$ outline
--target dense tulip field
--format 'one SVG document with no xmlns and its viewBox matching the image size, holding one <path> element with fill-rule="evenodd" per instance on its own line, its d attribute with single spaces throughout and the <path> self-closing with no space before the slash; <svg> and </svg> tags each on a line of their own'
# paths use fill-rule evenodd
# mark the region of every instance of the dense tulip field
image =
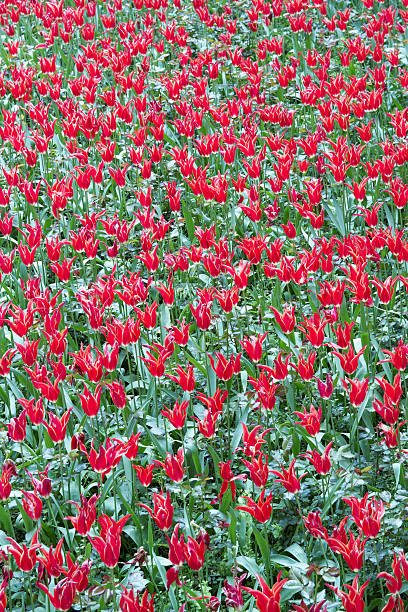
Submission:
<svg viewBox="0 0 408 612">
<path fill-rule="evenodd" d="M 402 611 L 408 599 L 408 238 L 406 233 L 408 188 L 408 0 L 86 0 L 9 0 L 0 2 L 0 410 L 0 611 L 100 610 L 129 612 L 248 611 L 273 612 Z"/>
</svg>

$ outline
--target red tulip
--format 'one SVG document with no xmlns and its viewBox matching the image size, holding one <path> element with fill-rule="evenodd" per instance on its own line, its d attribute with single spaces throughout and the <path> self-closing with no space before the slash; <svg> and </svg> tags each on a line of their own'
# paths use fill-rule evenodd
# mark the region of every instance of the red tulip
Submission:
<svg viewBox="0 0 408 612">
<path fill-rule="evenodd" d="M 101 383 L 96 386 L 94 394 L 91 393 L 84 382 L 84 389 L 83 394 L 78 394 L 79 398 L 81 402 L 81 406 L 86 415 L 92 418 L 98 414 L 100 407 L 100 403 L 102 388 Z"/>
<path fill-rule="evenodd" d="M 294 467 L 296 459 L 293 459 L 287 471 L 281 464 L 282 472 L 271 470 L 271 474 L 272 473 L 279 477 L 275 482 L 281 483 L 285 488 L 285 489 L 291 493 L 297 493 L 300 489 L 300 481 L 308 474 L 304 474 L 299 478 L 297 478 L 295 472 Z"/>
<path fill-rule="evenodd" d="M 173 518 L 173 513 L 174 509 L 170 499 L 169 491 L 168 490 L 164 498 L 163 491 L 160 493 L 153 493 L 154 512 L 147 505 L 140 503 L 136 504 L 146 509 L 155 522 L 158 528 L 166 532 L 171 526 Z"/>
<path fill-rule="evenodd" d="M 282 315 L 278 310 L 271 306 L 267 306 L 273 311 L 277 322 L 284 334 L 288 334 L 292 332 L 295 326 L 296 322 L 295 315 L 294 317 L 295 307 L 293 306 L 286 306 Z"/>
<path fill-rule="evenodd" d="M 350 517 L 347 517 L 342 520 L 339 527 L 335 527 L 331 536 L 326 539 L 328 546 L 335 552 L 339 553 L 352 571 L 359 571 L 363 565 L 364 553 L 364 548 L 369 536 L 362 540 L 362 532 L 360 528 L 359 532 L 359 536 L 356 538 L 349 528 L 346 532 L 345 525 Z"/>
<path fill-rule="evenodd" d="M 381 527 L 381 520 L 385 513 L 384 503 L 375 499 L 368 500 L 368 493 L 360 500 L 354 497 L 341 499 L 351 507 L 353 518 L 358 528 L 362 530 L 367 537 L 374 538 L 378 535 Z"/>
<path fill-rule="evenodd" d="M 42 546 L 38 541 L 38 536 L 39 530 L 38 528 L 33 537 L 29 549 L 25 544 L 19 545 L 16 541 L 9 537 L 5 539 L 12 545 L 7 547 L 7 551 L 13 556 L 19 569 L 25 572 L 31 572 L 37 562 L 37 550 Z"/>
<path fill-rule="evenodd" d="M 277 582 L 270 588 L 262 577 L 256 574 L 256 578 L 260 585 L 262 590 L 257 590 L 246 587 L 241 588 L 255 597 L 257 607 L 260 612 L 279 612 L 280 608 L 279 605 L 280 601 L 281 591 L 285 584 L 290 578 L 281 579 L 282 572 L 280 572 L 277 577 Z"/>
<path fill-rule="evenodd" d="M 230 379 L 235 374 L 239 373 L 241 366 L 240 360 L 241 358 L 241 353 L 238 353 L 237 356 L 232 355 L 228 361 L 221 353 L 216 353 L 217 359 L 217 364 L 215 364 L 213 357 L 209 355 L 210 362 L 213 369 L 217 376 L 222 380 L 226 381 Z"/>
<path fill-rule="evenodd" d="M 363 612 L 365 605 L 363 594 L 370 580 L 368 580 L 359 588 L 358 580 L 359 576 L 357 575 L 353 580 L 352 585 L 345 584 L 343 588 L 347 588 L 346 592 L 327 584 L 341 599 L 346 612 Z"/>
<path fill-rule="evenodd" d="M 219 495 L 219 500 L 222 501 L 223 496 L 226 492 L 229 485 L 231 489 L 232 499 L 235 499 L 236 489 L 235 480 L 241 480 L 245 481 L 247 477 L 245 474 L 234 475 L 230 466 L 232 459 L 227 462 L 220 462 L 219 465 L 220 475 L 223 481 L 221 487 Z"/>
<path fill-rule="evenodd" d="M 26 413 L 25 408 L 18 417 L 12 418 L 10 422 L 7 426 L 7 431 L 9 438 L 17 442 L 21 442 L 25 440 L 26 436 Z"/>
<path fill-rule="evenodd" d="M 172 410 L 170 410 L 164 405 L 165 410 L 161 410 L 161 414 L 170 421 L 171 424 L 177 429 L 182 429 L 185 423 L 187 410 L 189 403 L 188 399 L 180 403 L 177 399 Z"/>
<path fill-rule="evenodd" d="M 144 487 L 149 487 L 152 481 L 153 475 L 153 471 L 156 467 L 155 462 L 144 467 L 140 466 L 133 465 L 133 467 L 136 471 L 140 482 Z"/>
<path fill-rule="evenodd" d="M 301 421 L 294 423 L 303 426 L 306 430 L 311 436 L 315 436 L 319 433 L 321 424 L 322 410 L 321 405 L 317 411 L 314 406 L 310 404 L 310 412 L 308 413 L 304 407 L 303 409 L 303 413 L 295 410 L 294 414 L 297 414 Z"/>
<path fill-rule="evenodd" d="M 165 469 L 166 474 L 172 481 L 177 482 L 181 482 L 184 477 L 184 470 L 183 466 L 184 456 L 184 452 L 182 447 L 180 447 L 175 456 L 168 452 L 164 463 L 158 460 L 154 460 L 154 464 L 160 466 Z"/>
<path fill-rule="evenodd" d="M 320 455 L 315 448 L 313 451 L 306 451 L 306 453 L 300 456 L 306 457 L 312 463 L 316 470 L 320 474 L 328 474 L 331 468 L 331 463 L 329 455 L 333 442 L 330 442 L 326 447 L 321 455 Z"/>
<path fill-rule="evenodd" d="M 361 405 L 365 399 L 368 389 L 369 384 L 369 380 L 365 379 L 361 381 L 357 379 L 352 380 L 350 379 L 341 379 L 343 384 L 344 389 L 346 390 L 349 396 L 351 405 L 357 407 Z M 348 387 L 348 382 L 350 385 L 350 390 Z"/>
<path fill-rule="evenodd" d="M 138 591 L 136 596 L 133 587 L 127 589 L 122 585 L 123 592 L 119 603 L 121 612 L 154 612 L 154 598 L 155 594 L 149 595 L 148 590 L 144 591 L 142 598 Z"/>
<path fill-rule="evenodd" d="M 59 418 L 53 413 L 46 411 L 49 419 L 49 423 L 43 420 L 42 422 L 46 427 L 49 435 L 52 441 L 56 443 L 60 443 L 64 441 L 68 424 L 69 419 L 73 408 L 70 408 Z"/>
<path fill-rule="evenodd" d="M 305 360 L 303 355 L 303 351 L 300 351 L 298 359 L 298 364 L 296 365 L 290 361 L 290 365 L 296 370 L 303 380 L 307 381 L 311 380 L 314 376 L 314 364 L 316 357 L 316 352 L 310 353 L 306 361 Z"/>
<path fill-rule="evenodd" d="M 194 368 L 189 362 L 187 365 L 187 371 L 183 370 L 183 369 L 179 364 L 176 367 L 177 376 L 171 375 L 166 375 L 166 377 L 178 383 L 182 388 L 186 392 L 191 392 L 194 390 L 195 384 Z"/>
<path fill-rule="evenodd" d="M 263 488 L 257 503 L 251 498 L 247 496 L 242 497 L 247 500 L 247 506 L 237 506 L 236 509 L 242 510 L 252 515 L 258 522 L 265 523 L 269 520 L 272 512 L 272 507 L 271 503 L 272 497 L 272 492 L 264 499 L 266 490 Z"/>
<path fill-rule="evenodd" d="M 306 518 L 304 515 L 302 518 L 306 528 L 313 537 L 318 538 L 322 538 L 326 540 L 328 536 L 327 530 L 322 524 L 319 511 L 314 512 L 309 512 Z"/>
<path fill-rule="evenodd" d="M 185 559 L 189 567 L 194 571 L 198 571 L 203 565 L 204 561 L 205 547 L 205 543 L 203 539 L 200 540 L 200 542 L 188 535 L 188 539 L 187 543 L 184 543 L 184 553 Z"/>
<path fill-rule="evenodd" d="M 40 498 L 37 494 L 37 490 L 31 491 L 27 491 L 21 490 L 23 494 L 23 498 L 22 503 L 24 511 L 26 512 L 33 521 L 38 521 L 41 516 L 43 504 Z"/>
<path fill-rule="evenodd" d="M 94 494 L 88 500 L 85 496 L 81 494 L 81 506 L 78 502 L 72 501 L 65 502 L 76 506 L 79 515 L 75 517 L 73 516 L 65 517 L 65 520 L 70 520 L 72 524 L 78 533 L 83 536 L 87 535 L 96 519 L 96 504 L 101 495 Z"/>
<path fill-rule="evenodd" d="M 265 487 L 267 483 L 269 477 L 268 458 L 262 453 L 257 458 L 253 457 L 251 462 L 244 459 L 240 459 L 249 470 L 250 474 L 250 478 L 255 485 L 261 488 Z M 263 463 L 263 458 L 266 457 L 265 463 Z"/>
<path fill-rule="evenodd" d="M 86 455 L 91 466 L 94 471 L 101 474 L 101 478 L 108 474 L 113 468 L 117 466 L 126 451 L 122 442 L 118 441 L 114 444 L 109 437 L 107 437 L 105 447 L 101 444 L 97 453 L 94 447 L 94 440 L 91 441 L 91 451 L 88 453 L 83 442 L 79 440 L 79 446 L 82 452 Z"/>
<path fill-rule="evenodd" d="M 242 347 L 247 353 L 249 358 L 253 363 L 257 363 L 261 360 L 262 356 L 262 344 L 266 337 L 268 332 L 263 333 L 265 334 L 259 334 L 256 336 L 246 337 L 245 336 L 243 340 L 239 340 Z"/>
<path fill-rule="evenodd" d="M 107 567 L 112 568 L 116 566 L 119 559 L 121 544 L 121 533 L 125 524 L 132 515 L 127 515 L 123 517 L 118 521 L 115 521 L 110 517 L 103 513 L 98 520 L 101 530 L 99 536 L 93 538 L 88 535 L 87 537 L 99 554 L 101 558 L 101 560 Z"/>
<path fill-rule="evenodd" d="M 61 580 L 55 585 L 53 595 L 47 587 L 40 582 L 37 583 L 39 588 L 47 594 L 50 602 L 58 610 L 67 611 L 71 609 L 77 589 L 76 588 L 76 583 L 67 577 Z"/>
</svg>

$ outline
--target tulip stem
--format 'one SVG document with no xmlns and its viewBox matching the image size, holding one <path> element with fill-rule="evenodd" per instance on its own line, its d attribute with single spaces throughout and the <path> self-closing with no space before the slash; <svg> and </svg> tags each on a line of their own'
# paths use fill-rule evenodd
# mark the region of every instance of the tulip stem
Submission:
<svg viewBox="0 0 408 612">
<path fill-rule="evenodd" d="M 29 589 L 31 605 L 32 610 L 34 610 L 34 600 L 32 588 L 31 579 L 31 575 L 28 575 L 27 577 L 28 579 Z"/>
<path fill-rule="evenodd" d="M 205 609 L 205 599 L 203 585 L 203 572 L 202 568 L 201 568 L 198 573 L 200 585 L 201 594 L 204 608 L 202 609 Z"/>
<path fill-rule="evenodd" d="M 270 584 L 272 584 L 273 580 L 271 565 L 270 560 L 270 556 L 267 563 L 268 580 L 269 579 Z M 269 549 L 269 538 L 266 521 L 263 524 L 264 533 L 264 537 Z"/>
<path fill-rule="evenodd" d="M 65 498 L 64 489 L 64 483 L 63 464 L 62 454 L 62 450 L 60 447 L 59 452 L 60 472 L 61 488 L 61 492 L 63 500 Z"/>
<path fill-rule="evenodd" d="M 380 573 L 380 565 L 379 560 L 377 540 L 375 540 L 374 545 L 375 550 L 376 562 L 378 574 Z M 382 597 L 384 600 L 384 596 L 385 596 L 383 583 L 381 580 L 380 584 L 380 588 Z"/>
<path fill-rule="evenodd" d="M 300 504 L 298 493 L 295 494 L 300 521 L 302 525 L 303 529 L 304 537 L 304 542 L 305 548 L 307 551 L 307 532 L 306 527 L 304 522 Z M 309 563 L 309 554 L 307 554 L 308 560 Z"/>
<path fill-rule="evenodd" d="M 157 387 L 157 379 L 155 375 L 154 378 L 154 397 L 156 416 L 156 422 L 158 428 L 159 426 L 159 411 L 158 406 Z M 167 435 L 166 438 L 167 440 Z"/>
<path fill-rule="evenodd" d="M 116 587 L 115 576 L 114 567 L 112 567 L 111 569 L 110 567 L 111 573 L 112 592 L 113 598 L 113 604 L 115 612 L 117 612 L 119 610 L 117 602 L 116 591 Z"/>
<path fill-rule="evenodd" d="M 227 389 L 228 393 L 227 400 L 227 426 L 228 448 L 228 456 L 231 450 L 231 415 L 230 405 L 231 389 L 231 378 L 227 383 Z"/>
</svg>

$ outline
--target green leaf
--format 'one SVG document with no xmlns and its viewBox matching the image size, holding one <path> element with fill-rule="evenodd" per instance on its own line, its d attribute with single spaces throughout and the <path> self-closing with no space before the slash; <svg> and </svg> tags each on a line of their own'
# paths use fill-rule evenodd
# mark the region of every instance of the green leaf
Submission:
<svg viewBox="0 0 408 612">
<path fill-rule="evenodd" d="M 308 563 L 307 555 L 304 550 L 299 544 L 295 543 L 287 548 L 286 547 L 286 552 L 290 553 L 291 555 L 301 563 L 306 564 Z"/>
<path fill-rule="evenodd" d="M 262 569 L 258 565 L 254 559 L 246 556 L 240 556 L 236 558 L 236 564 L 241 567 L 248 571 L 252 576 L 256 577 L 256 575 L 262 575 Z"/>
<path fill-rule="evenodd" d="M 25 529 L 27 533 L 31 531 L 32 530 L 34 526 L 34 522 L 33 521 L 28 515 L 23 508 L 22 504 L 17 500 L 16 502 L 21 514 Z"/>
<path fill-rule="evenodd" d="M 231 445 L 233 454 L 235 452 L 238 446 L 241 439 L 243 430 L 242 423 L 239 423 L 237 426 L 233 435 Z"/>
<path fill-rule="evenodd" d="M 266 568 L 269 573 L 270 565 L 270 559 L 271 559 L 269 543 L 261 532 L 254 526 L 252 528 L 256 541 L 261 553 Z"/>
<path fill-rule="evenodd" d="M 342 490 L 338 491 L 340 490 L 343 483 L 344 478 L 339 478 L 332 488 L 329 489 L 329 493 L 325 504 L 322 512 L 322 516 L 326 516 L 325 515 L 334 503 L 338 499 L 344 494 Z"/>
<path fill-rule="evenodd" d="M 1 504 L 0 506 L 0 522 L 8 536 L 15 538 L 15 534 L 13 524 L 9 513 Z"/>
<path fill-rule="evenodd" d="M 195 224 L 188 204 L 185 200 L 182 204 L 182 208 L 188 235 L 190 242 L 194 241 Z"/>
<path fill-rule="evenodd" d="M 286 555 L 280 554 L 272 554 L 270 557 L 272 563 L 273 563 L 284 566 L 285 567 L 291 567 L 297 565 L 299 565 L 299 562 L 293 558 Z"/>
<path fill-rule="evenodd" d="M 216 472 L 218 473 L 218 468 L 220 461 L 221 463 L 221 458 L 211 444 L 210 443 L 207 447 L 208 450 L 213 460 L 214 467 Z"/>
<path fill-rule="evenodd" d="M 154 548 L 153 531 L 152 522 L 149 517 L 148 526 L 148 539 L 149 553 L 151 556 L 154 555 L 153 546 Z"/>
<path fill-rule="evenodd" d="M 404 466 L 400 463 L 393 463 L 392 465 L 396 484 L 397 488 L 400 485 L 404 487 L 405 487 L 405 481 Z"/>
<path fill-rule="evenodd" d="M 332 197 L 331 200 L 334 206 L 334 211 L 330 206 L 326 205 L 325 208 L 325 212 L 327 212 L 333 224 L 337 229 L 343 238 L 346 234 L 345 222 L 344 218 L 343 209 L 339 204 L 336 199 Z"/>
<path fill-rule="evenodd" d="M 281 598 L 281 602 L 289 601 L 293 596 L 296 592 L 301 592 L 304 587 L 305 586 L 298 582 L 300 581 L 294 580 L 290 580 L 286 582 L 282 591 Z"/>
<path fill-rule="evenodd" d="M 222 514 L 227 514 L 227 511 L 230 506 L 232 502 L 232 496 L 231 489 L 229 486 L 226 492 L 223 496 L 222 501 L 220 508 L 220 512 L 224 513 Z"/>
<path fill-rule="evenodd" d="M 237 520 L 236 513 L 234 510 L 230 509 L 228 513 L 228 514 L 230 518 L 230 523 L 228 529 L 228 533 L 231 540 L 232 545 L 235 546 L 237 541 L 237 536 L 236 532 Z"/>
<path fill-rule="evenodd" d="M 167 590 L 167 581 L 166 572 L 158 556 L 153 552 L 152 557 L 154 561 L 159 573 L 165 587 Z M 170 601 L 172 605 L 175 610 L 179 607 L 176 599 L 173 586 L 168 592 Z"/>
</svg>

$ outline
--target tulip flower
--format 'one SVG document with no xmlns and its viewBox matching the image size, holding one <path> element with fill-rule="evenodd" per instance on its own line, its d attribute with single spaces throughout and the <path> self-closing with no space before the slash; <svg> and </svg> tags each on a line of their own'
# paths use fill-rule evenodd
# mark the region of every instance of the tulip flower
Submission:
<svg viewBox="0 0 408 612">
<path fill-rule="evenodd" d="M 324 450 L 322 454 L 319 454 L 317 450 L 313 448 L 313 451 L 306 451 L 306 453 L 300 456 L 306 457 L 314 467 L 318 473 L 323 475 L 328 474 L 331 468 L 331 462 L 329 456 L 330 451 L 334 441 L 331 441 Z"/>
<path fill-rule="evenodd" d="M 301 420 L 301 421 L 294 423 L 300 425 L 305 428 L 308 433 L 312 436 L 316 436 L 320 431 L 322 412 L 322 408 L 320 405 L 318 410 L 312 405 L 310 405 L 310 412 L 306 412 L 306 408 L 303 408 L 303 413 L 295 410 L 294 414 L 297 414 Z"/>
<path fill-rule="evenodd" d="M 241 510 L 247 512 L 253 516 L 258 522 L 265 523 L 269 520 L 272 512 L 272 507 L 271 503 L 272 497 L 272 492 L 264 499 L 266 490 L 263 488 L 257 503 L 251 498 L 247 496 L 243 496 L 244 499 L 247 500 L 247 506 L 237 506 L 236 509 Z"/>
<path fill-rule="evenodd" d="M 326 585 L 330 588 L 340 597 L 346 612 L 363 612 L 365 606 L 365 602 L 363 596 L 365 590 L 370 580 L 368 580 L 359 588 L 358 582 L 359 576 L 357 575 L 353 580 L 352 585 L 347 584 L 342 587 L 348 590 L 346 591 L 342 591 L 336 587 L 330 585 Z"/>
<path fill-rule="evenodd" d="M 393 574 L 385 572 L 380 572 L 377 576 L 377 578 L 386 578 L 386 584 L 388 591 L 392 594 L 397 594 L 402 588 L 402 579 L 401 562 L 401 558 L 398 558 L 394 551 L 394 556 L 393 560 L 392 567 Z"/>
<path fill-rule="evenodd" d="M 205 543 L 203 539 L 200 540 L 200 542 L 188 535 L 187 543 L 184 542 L 184 553 L 185 559 L 189 567 L 194 571 L 198 571 L 203 565 L 204 561 L 205 547 Z"/>
<path fill-rule="evenodd" d="M 133 468 L 136 470 L 138 478 L 143 487 L 149 487 L 152 481 L 153 475 L 153 471 L 156 467 L 155 462 L 144 467 L 140 466 L 133 465 Z"/>
<path fill-rule="evenodd" d="M 303 351 L 300 351 L 298 359 L 298 363 L 297 365 L 291 362 L 290 364 L 298 373 L 304 381 L 310 381 L 314 376 L 314 365 L 317 353 L 315 352 L 310 353 L 306 361 L 303 355 Z"/>
<path fill-rule="evenodd" d="M 7 425 L 7 429 L 8 437 L 14 441 L 21 442 L 25 440 L 26 436 L 26 412 L 24 409 L 18 416 L 11 419 L 9 424 Z"/>
<path fill-rule="evenodd" d="M 14 465 L 8 465 L 5 463 L 3 463 L 0 479 L 0 501 L 6 501 L 10 496 L 12 489 L 10 481 L 11 477 L 16 475 L 16 470 Z"/>
<path fill-rule="evenodd" d="M 382 349 L 382 352 L 390 357 L 378 363 L 391 362 L 394 367 L 398 370 L 402 371 L 406 369 L 408 361 L 408 345 L 404 344 L 402 339 L 400 339 L 398 345 L 392 350 Z"/>
<path fill-rule="evenodd" d="M 349 375 L 353 374 L 356 370 L 358 365 L 358 360 L 363 354 L 366 348 L 366 345 L 360 349 L 356 355 L 352 344 L 350 343 L 348 352 L 345 354 L 340 353 L 337 351 L 332 351 L 331 353 L 339 358 L 341 366 L 345 373 Z"/>
<path fill-rule="evenodd" d="M 339 527 L 335 527 L 331 536 L 326 539 L 328 546 L 335 552 L 339 553 L 352 571 L 358 571 L 362 568 L 364 556 L 364 547 L 369 538 L 362 539 L 362 531 L 360 528 L 357 539 L 350 530 L 346 531 L 345 526 L 349 517 L 347 517 L 342 520 Z"/>
<path fill-rule="evenodd" d="M 176 367 L 177 376 L 171 375 L 166 375 L 166 377 L 179 384 L 185 392 L 191 393 L 195 387 L 195 381 L 194 370 L 192 365 L 188 363 L 186 372 L 179 364 Z"/>
<path fill-rule="evenodd" d="M 36 522 L 40 519 L 43 505 L 42 501 L 38 495 L 36 490 L 32 491 L 28 491 L 20 490 L 23 494 L 23 498 L 22 503 L 24 510 L 32 520 Z"/>
<path fill-rule="evenodd" d="M 278 310 L 271 306 L 268 306 L 275 316 L 276 321 L 280 327 L 284 334 L 288 334 L 292 332 L 295 326 L 296 322 L 295 316 L 294 314 L 295 310 L 295 306 L 285 306 L 283 314 L 281 314 Z"/>
<path fill-rule="evenodd" d="M 243 447 L 237 447 L 237 451 L 242 449 L 246 456 L 250 457 L 254 457 L 260 453 L 262 445 L 266 443 L 264 437 L 271 429 L 264 430 L 258 437 L 257 433 L 263 428 L 259 425 L 255 426 L 250 432 L 245 424 L 246 423 L 242 423 L 243 433 Z"/>
<path fill-rule="evenodd" d="M 20 545 L 11 537 L 4 538 L 11 544 L 7 548 L 7 550 L 13 557 L 19 569 L 25 572 L 31 572 L 37 562 L 37 552 L 41 545 L 38 541 L 38 537 L 39 529 L 36 530 L 31 542 L 30 547 L 28 547 L 24 544 Z"/>
<path fill-rule="evenodd" d="M 255 485 L 261 488 L 265 487 L 269 477 L 268 459 L 267 456 L 262 453 L 260 453 L 258 457 L 253 457 L 251 462 L 244 459 L 240 459 L 249 470 L 250 474 L 250 478 Z M 264 464 L 263 460 L 264 456 L 266 459 Z"/>
<path fill-rule="evenodd" d="M 59 418 L 54 414 L 50 412 L 47 413 L 49 420 L 49 424 L 43 419 L 43 423 L 46 427 L 48 433 L 52 441 L 56 443 L 60 443 L 64 441 L 70 415 L 73 409 L 70 408 Z"/>
<path fill-rule="evenodd" d="M 223 481 L 220 489 L 219 498 L 221 503 L 223 496 L 226 492 L 229 485 L 231 489 L 232 499 L 235 499 L 236 489 L 235 480 L 246 480 L 246 474 L 234 475 L 230 466 L 232 459 L 227 462 L 220 462 L 219 465 L 220 475 Z"/>
<path fill-rule="evenodd" d="M 349 396 L 352 406 L 357 407 L 361 405 L 365 399 L 368 389 L 369 383 L 369 379 L 365 379 L 362 381 L 355 379 L 354 380 L 347 378 L 346 380 L 342 379 L 342 383 L 344 388 Z M 350 386 L 350 390 L 349 388 L 347 382 Z"/>
<path fill-rule="evenodd" d="M 166 532 L 171 526 L 173 518 L 173 513 L 174 509 L 170 499 L 169 490 L 164 497 L 163 491 L 160 493 L 153 493 L 153 498 L 154 510 L 151 510 L 147 505 L 140 503 L 136 504 L 146 509 L 155 522 L 159 529 Z"/>
<path fill-rule="evenodd" d="M 279 478 L 274 482 L 278 482 L 283 485 L 288 492 L 293 493 L 297 493 L 300 489 L 300 481 L 308 474 L 304 474 L 299 478 L 297 478 L 295 472 L 294 467 L 296 459 L 293 459 L 287 471 L 281 464 L 282 472 L 271 470 L 271 473 L 275 474 Z"/>
<path fill-rule="evenodd" d="M 257 590 L 246 587 L 241 588 L 255 597 L 257 607 L 260 612 L 264 612 L 270 610 L 279 612 L 280 608 L 279 606 L 282 589 L 289 578 L 281 579 L 282 573 L 281 571 L 277 576 L 277 580 L 271 589 L 267 584 L 263 578 L 259 575 L 255 576 L 260 585 L 262 590 Z"/>
<path fill-rule="evenodd" d="M 89 540 L 99 554 L 102 561 L 107 567 L 112 568 L 116 566 L 119 559 L 121 544 L 121 533 L 124 526 L 131 516 L 130 514 L 123 517 L 118 521 L 115 521 L 110 517 L 103 513 L 98 520 L 101 529 L 100 536 L 94 537 L 87 535 Z"/>
<path fill-rule="evenodd" d="M 165 409 L 160 411 L 163 416 L 168 419 L 175 429 L 182 429 L 184 426 L 186 418 L 187 410 L 189 403 L 188 399 L 180 403 L 177 399 L 171 411 L 165 405 L 164 407 Z"/>
<path fill-rule="evenodd" d="M 57 578 L 65 571 L 63 565 L 64 561 L 64 557 L 62 552 L 63 538 L 60 538 L 54 550 L 52 545 L 48 550 L 41 546 L 41 554 L 44 556 L 39 556 L 37 560 L 46 570 L 48 575 Z"/>
<path fill-rule="evenodd" d="M 314 313 L 312 318 L 310 319 L 305 318 L 303 322 L 297 326 L 305 335 L 308 341 L 316 348 L 320 347 L 324 341 L 324 330 L 328 323 L 327 320 L 321 319 L 319 313 Z"/>
<path fill-rule="evenodd" d="M 351 507 L 353 518 L 358 528 L 362 530 L 367 537 L 374 538 L 378 535 L 381 527 L 381 520 L 385 513 L 384 503 L 375 499 L 375 498 L 368 501 L 368 492 L 360 501 L 355 497 L 341 499 Z"/>
<path fill-rule="evenodd" d="M 278 385 L 272 382 L 271 377 L 274 374 L 270 368 L 265 367 L 258 378 L 248 377 L 248 381 L 254 388 L 257 394 L 258 400 L 256 406 L 257 409 L 273 410 L 276 403 L 276 392 L 278 388 Z M 269 377 L 265 374 L 269 374 Z"/>
<path fill-rule="evenodd" d="M 82 394 L 78 394 L 79 398 L 80 398 L 81 406 L 86 415 L 91 418 L 95 417 L 98 413 L 100 408 L 100 403 L 102 388 L 101 383 L 96 386 L 94 394 L 92 394 L 84 382 L 84 390 Z"/>
<path fill-rule="evenodd" d="M 184 452 L 182 447 L 180 447 L 175 456 L 168 452 L 164 463 L 155 459 L 153 463 L 157 466 L 161 466 L 165 471 L 168 477 L 174 482 L 181 482 L 184 477 L 183 460 L 184 462 Z"/>
<path fill-rule="evenodd" d="M 217 359 L 216 365 L 213 357 L 209 355 L 210 362 L 213 369 L 216 374 L 220 379 L 224 381 L 228 381 L 235 374 L 239 373 L 241 366 L 241 353 L 238 353 L 234 358 L 233 354 L 228 361 L 225 356 L 220 353 L 216 353 Z"/>
<path fill-rule="evenodd" d="M 119 605 L 122 612 L 154 612 L 154 600 L 155 594 L 149 595 L 148 590 L 144 591 L 142 597 L 138 591 L 136 596 L 133 587 L 128 589 L 121 585 L 122 590 L 123 588 L 123 593 L 120 599 Z"/>
<path fill-rule="evenodd" d="M 306 528 L 313 537 L 318 538 L 322 538 L 326 540 L 328 536 L 327 529 L 323 525 L 320 516 L 320 511 L 314 512 L 309 512 L 307 516 L 302 517 L 304 524 Z"/>
<path fill-rule="evenodd" d="M 256 336 L 246 337 L 245 335 L 244 339 L 239 341 L 242 347 L 246 352 L 249 358 L 253 363 L 257 363 L 261 360 L 262 356 L 262 344 L 266 337 L 268 332 L 263 333 L 265 334 L 259 334 Z"/>
<path fill-rule="evenodd" d="M 94 449 L 94 441 L 92 438 L 90 452 L 87 451 L 83 442 L 81 440 L 79 443 L 80 450 L 86 455 L 91 466 L 94 471 L 100 474 L 102 479 L 115 467 L 117 466 L 126 451 L 124 444 L 120 441 L 112 442 L 108 436 L 105 446 L 101 445 L 98 452 Z"/>
<path fill-rule="evenodd" d="M 76 583 L 68 578 L 64 578 L 55 585 L 53 595 L 45 585 L 38 581 L 38 587 L 47 594 L 50 602 L 54 607 L 57 610 L 67 611 L 71 609 L 76 592 Z"/>
<path fill-rule="evenodd" d="M 96 519 L 97 512 L 96 508 L 96 504 L 101 495 L 94 494 L 88 499 L 83 495 L 81 493 L 81 504 L 71 500 L 65 503 L 73 504 L 77 508 L 78 514 L 76 517 L 72 516 L 65 517 L 65 520 L 70 520 L 72 524 L 78 533 L 83 536 L 87 535 L 89 532 Z"/>
</svg>

